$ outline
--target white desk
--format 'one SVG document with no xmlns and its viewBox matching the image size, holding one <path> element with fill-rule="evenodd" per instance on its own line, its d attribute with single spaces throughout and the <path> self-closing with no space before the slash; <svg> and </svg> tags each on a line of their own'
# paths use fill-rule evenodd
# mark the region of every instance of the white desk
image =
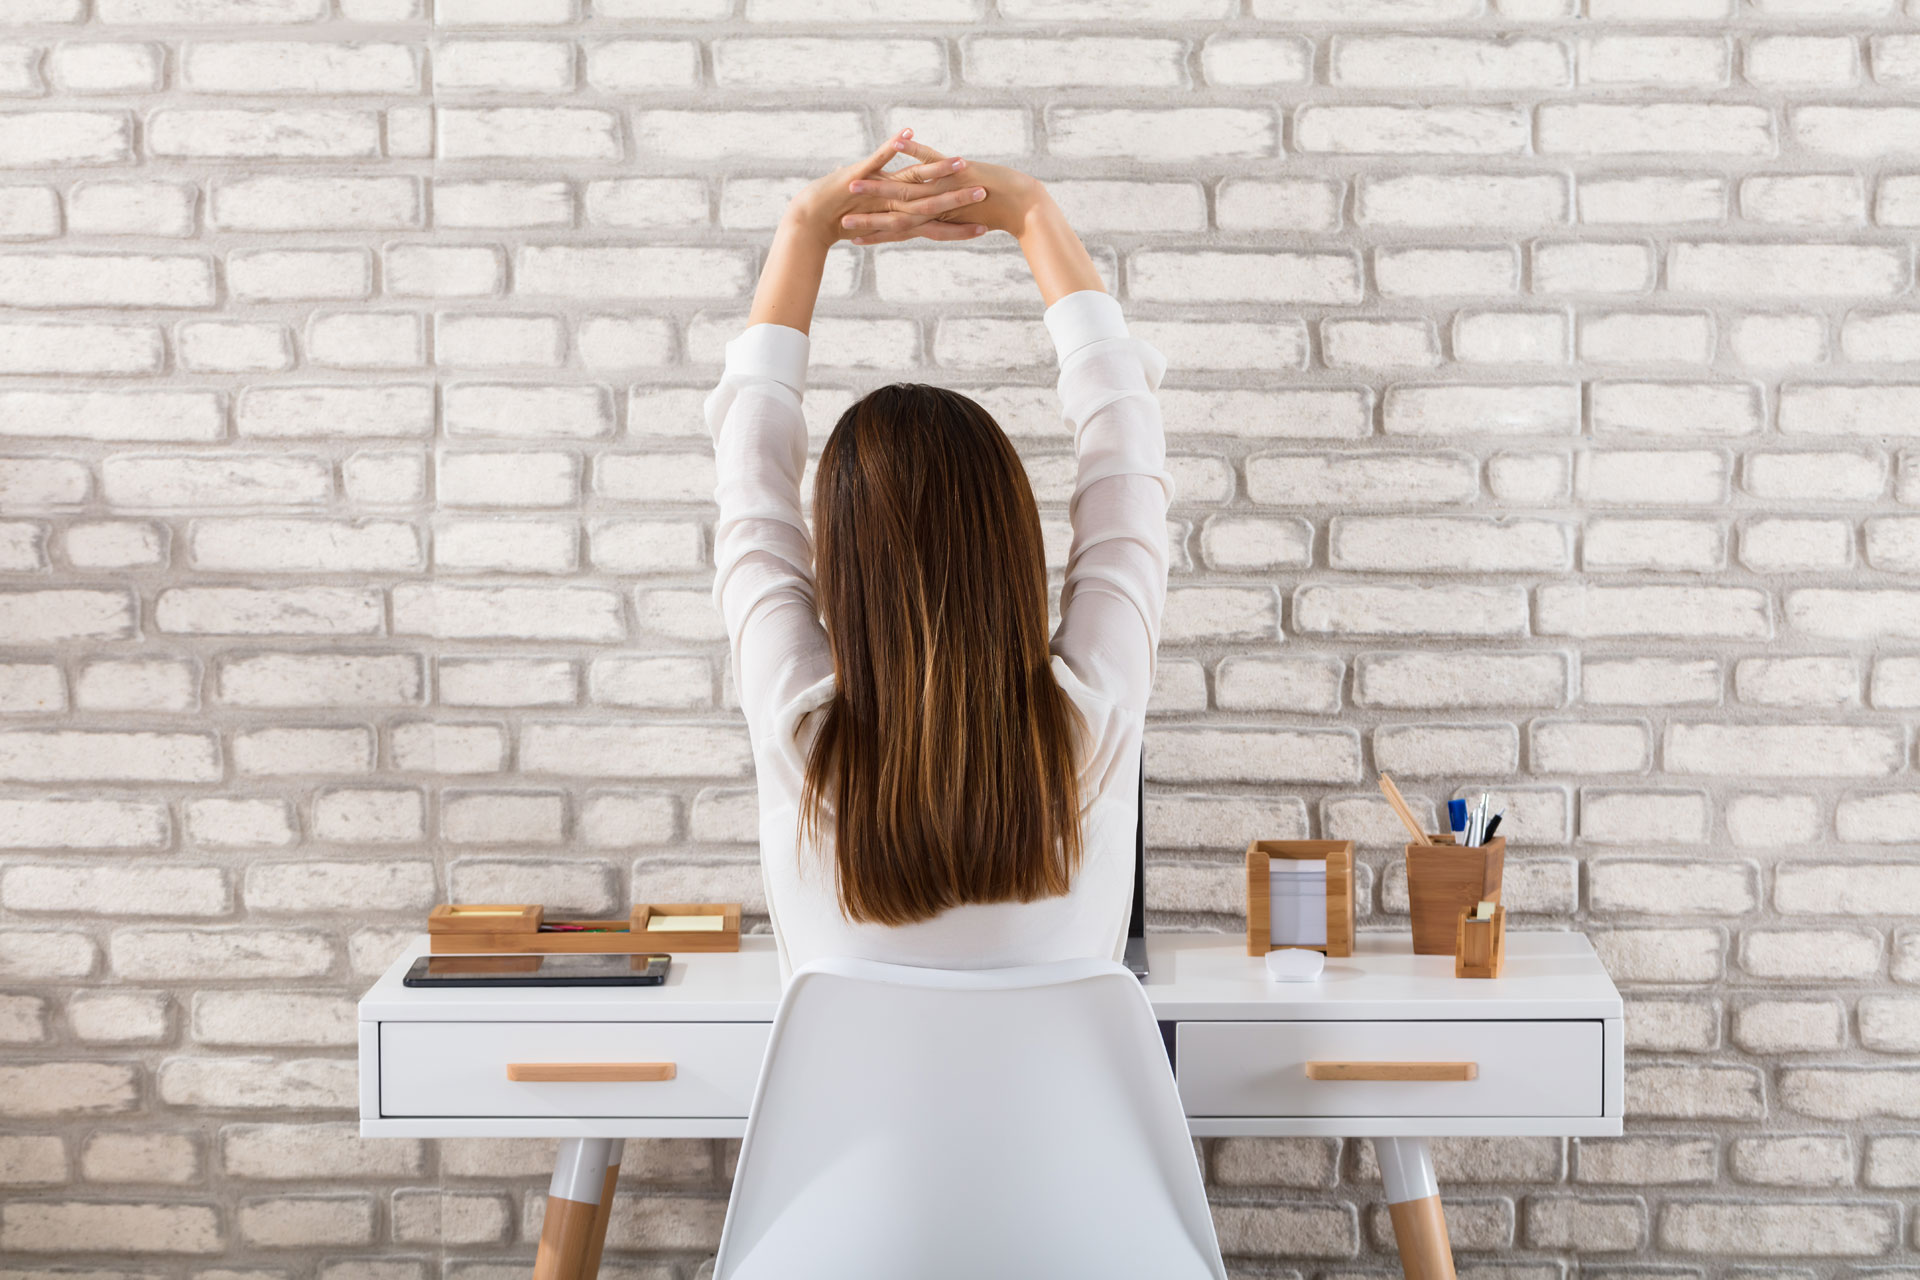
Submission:
<svg viewBox="0 0 1920 1280">
<path fill-rule="evenodd" d="M 1150 934 L 1147 994 L 1169 1038 L 1180 1092 L 1194 1135 L 1333 1135 L 1374 1138 L 1401 1253 L 1411 1280 L 1453 1276 L 1426 1138 L 1453 1135 L 1613 1136 L 1622 1133 L 1624 1062 L 1622 1001 L 1583 934 L 1509 932 L 1504 977 L 1492 980 L 1455 979 L 1450 956 L 1413 956 L 1408 933 L 1361 933 L 1354 957 L 1330 960 L 1317 984 L 1276 984 L 1233 934 Z M 540 1136 L 565 1138 L 556 1175 L 536 1276 L 571 1277 L 567 1242 L 546 1237 L 575 1230 L 602 1234 L 620 1146 L 627 1137 L 735 1137 L 741 1135 L 780 988 L 771 938 L 747 937 L 738 954 L 677 956 L 665 986 L 651 988 L 413 989 L 400 978 L 427 944 L 423 934 L 359 1002 L 361 1133 L 365 1137 Z M 674 1063 L 672 1079 L 643 1082 L 510 1082 L 507 1064 L 631 1063 Z M 1309 1078 L 1309 1064 L 1369 1064 L 1364 1073 L 1419 1075 L 1421 1065 L 1472 1063 L 1471 1080 Z M 1316 1066 L 1316 1076 L 1351 1074 L 1353 1068 Z"/>
</svg>

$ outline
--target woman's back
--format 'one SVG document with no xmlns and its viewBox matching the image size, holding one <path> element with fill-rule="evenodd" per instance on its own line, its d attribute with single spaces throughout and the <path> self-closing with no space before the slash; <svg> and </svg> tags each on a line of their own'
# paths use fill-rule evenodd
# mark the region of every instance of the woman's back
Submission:
<svg viewBox="0 0 1920 1280">
<path fill-rule="evenodd" d="M 850 510 L 822 464 L 822 555 L 829 628 L 822 626 L 811 539 L 799 508 L 807 429 L 800 410 L 810 339 L 783 323 L 757 322 L 727 345 L 727 370 L 704 406 L 718 461 L 715 592 L 732 644 L 736 689 L 750 728 L 757 774 L 762 872 L 784 972 L 824 954 L 939 967 L 993 967 L 1083 956 L 1119 959 L 1130 909 L 1139 753 L 1167 575 L 1166 507 L 1171 493 L 1156 397 L 1165 357 L 1127 333 L 1117 301 L 1090 286 L 1059 295 L 1044 315 L 1059 358 L 1058 389 L 1078 460 L 1060 624 L 1044 653 L 1044 577 L 1024 474 L 1017 479 L 1031 533 L 972 520 L 947 489 L 920 489 L 921 501 L 953 505 L 955 517 L 922 521 L 911 535 L 874 500 Z M 936 567 L 917 576 L 887 562 L 849 589 L 845 529 L 863 512 L 891 531 L 891 542 L 865 544 L 861 554 L 950 527 L 970 530 L 963 546 L 918 543 L 897 550 Z M 968 848 L 977 830 L 1033 832 L 1049 791 L 1044 773 L 1057 758 L 1072 802 L 1053 806 L 1062 827 L 1050 869 L 1044 839 L 1017 850 Z M 1049 707 L 1064 694 L 1070 755 L 1048 754 Z M 864 824 L 843 848 L 838 827 L 841 803 Z M 851 409 L 828 446 L 837 474 L 842 464 Z M 963 618 L 971 632 L 950 620 L 977 599 L 996 619 Z M 1019 464 L 983 411 L 976 412 L 1017 475 Z M 914 478 L 942 473 L 938 456 L 905 466 Z M 982 580 L 972 595 L 952 591 L 956 574 Z M 861 449 L 886 449 L 887 435 L 868 433 Z M 1032 658 L 1020 657 L 1014 630 L 1029 634 Z M 1009 557 L 1004 584 L 992 578 L 996 555 Z M 1031 548 L 990 546 L 998 536 Z"/>
</svg>

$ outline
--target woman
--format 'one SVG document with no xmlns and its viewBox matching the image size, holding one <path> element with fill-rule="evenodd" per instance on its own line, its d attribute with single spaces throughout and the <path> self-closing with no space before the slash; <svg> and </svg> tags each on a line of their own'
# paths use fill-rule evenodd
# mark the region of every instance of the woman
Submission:
<svg viewBox="0 0 1920 1280">
<path fill-rule="evenodd" d="M 775 233 L 745 331 L 726 345 L 726 372 L 703 406 L 717 452 L 716 599 L 731 640 L 734 682 L 749 728 L 758 779 L 762 871 L 783 974 L 826 954 L 938 967 L 992 967 L 1122 954 L 1130 905 L 1138 759 L 1169 565 L 1165 515 L 1171 491 L 1156 391 L 1166 363 L 1159 350 L 1128 333 L 1089 256 L 1040 182 L 1011 168 L 945 158 L 902 132 L 869 157 L 812 183 L 792 200 Z M 799 506 L 808 435 L 801 411 L 812 314 L 828 249 L 839 240 L 970 239 L 996 228 L 1016 236 L 1040 290 L 1059 361 L 1058 391 L 1078 462 L 1060 626 L 1049 641 L 1041 528 L 1026 475 L 1006 436 L 974 400 L 921 383 L 880 387 L 846 410 L 823 447 L 813 496 L 818 555 Z M 888 174 L 882 167 L 902 151 L 922 162 Z"/>
</svg>

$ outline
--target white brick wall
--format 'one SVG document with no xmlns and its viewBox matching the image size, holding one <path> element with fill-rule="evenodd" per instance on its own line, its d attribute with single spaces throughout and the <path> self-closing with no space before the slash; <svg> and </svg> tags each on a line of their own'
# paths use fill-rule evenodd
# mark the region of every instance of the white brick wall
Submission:
<svg viewBox="0 0 1920 1280">
<path fill-rule="evenodd" d="M 1629 998 L 1628 1136 L 1439 1144 L 1458 1256 L 1471 1276 L 1559 1280 L 1583 1264 L 1678 1280 L 1829 1275 L 1920 1262 L 1920 926 L 1920 803 L 1910 726 L 1920 698 L 1920 305 L 1920 0 L 436 0 L 199 0 L 0 0 L 0 954 L 0 1257 L 19 1280 L 65 1265 L 105 1279 L 485 1280 L 532 1257 L 546 1145 L 354 1139 L 350 1003 L 439 898 L 520 898 L 596 912 L 649 898 L 758 898 L 749 760 L 707 594 L 710 470 L 697 409 L 745 312 L 765 235 L 794 187 L 908 123 L 935 147 L 1034 168 L 1067 206 L 1138 330 L 1167 352 L 1176 567 L 1149 746 L 1152 909 L 1158 923 L 1234 927 L 1237 852 L 1251 835 L 1355 838 L 1367 925 L 1393 924 L 1407 906 L 1398 830 L 1370 782 L 1390 766 L 1425 814 L 1474 781 L 1501 787 L 1513 844 L 1507 899 L 1525 925 L 1586 927 Z M 968 389 L 999 414 L 1028 457 L 1057 561 L 1069 478 L 1034 289 L 1007 240 L 834 252 L 816 328 L 815 429 L 873 384 L 913 376 Z M 1244 1277 L 1379 1273 L 1393 1247 L 1365 1143 L 1236 1139 L 1203 1143 L 1224 1244 Z M 694 1141 L 632 1143 L 612 1243 L 624 1276 L 691 1280 L 718 1237 L 732 1148 Z"/>
</svg>

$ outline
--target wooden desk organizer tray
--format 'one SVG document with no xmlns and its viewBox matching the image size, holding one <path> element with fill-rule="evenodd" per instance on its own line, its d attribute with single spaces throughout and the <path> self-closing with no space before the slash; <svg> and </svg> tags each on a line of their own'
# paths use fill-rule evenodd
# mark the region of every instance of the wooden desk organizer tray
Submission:
<svg viewBox="0 0 1920 1280">
<path fill-rule="evenodd" d="M 1461 911 L 1473 909 L 1482 899 L 1499 903 L 1506 837 L 1498 836 L 1480 846 L 1455 846 L 1450 834 L 1429 837 L 1439 843 L 1430 845 L 1406 844 L 1406 865 L 1414 952 L 1418 954 L 1455 955 L 1457 924 Z"/>
<path fill-rule="evenodd" d="M 629 954 L 723 952 L 739 951 L 741 906 L 736 904 L 640 904 L 627 919 L 587 920 L 546 920 L 543 906 L 526 904 L 443 904 L 433 908 L 428 919 L 431 955 Z M 655 919 L 664 923 L 682 917 L 699 917 L 703 923 L 698 929 L 650 926 Z"/>
<path fill-rule="evenodd" d="M 1276 949 L 1291 947 L 1320 950 L 1330 957 L 1351 956 L 1355 930 L 1353 841 L 1321 840 L 1253 840 L 1246 851 L 1247 894 L 1247 955 L 1260 956 Z M 1271 896 L 1274 862 L 1325 862 L 1324 900 L 1325 904 L 1324 934 L 1296 940 L 1274 938 L 1274 911 Z"/>
</svg>

